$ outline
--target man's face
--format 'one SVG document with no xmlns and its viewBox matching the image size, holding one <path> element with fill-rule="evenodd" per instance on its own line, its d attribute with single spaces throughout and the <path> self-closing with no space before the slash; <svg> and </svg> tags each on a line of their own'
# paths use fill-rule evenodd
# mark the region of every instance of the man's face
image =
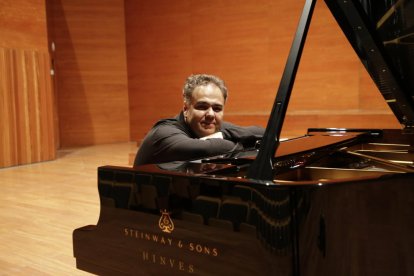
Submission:
<svg viewBox="0 0 414 276">
<path fill-rule="evenodd" d="M 223 114 L 225 101 L 221 90 L 216 86 L 210 83 L 209 85 L 196 87 L 192 94 L 191 103 L 184 102 L 184 107 L 183 109 L 185 118 L 187 123 L 195 134 L 200 138 L 210 135 L 220 130 Z"/>
</svg>

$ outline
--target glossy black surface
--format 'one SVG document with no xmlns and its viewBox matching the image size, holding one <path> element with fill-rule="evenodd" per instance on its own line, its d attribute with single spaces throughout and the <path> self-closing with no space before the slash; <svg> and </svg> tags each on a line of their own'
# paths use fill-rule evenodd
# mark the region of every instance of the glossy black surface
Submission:
<svg viewBox="0 0 414 276">
<path fill-rule="evenodd" d="M 98 169 L 98 186 L 101 203 L 101 211 L 98 225 L 81 228 L 74 231 L 74 252 L 79 269 L 103 275 L 152 275 L 165 274 L 226 275 L 230 273 L 249 275 L 375 275 L 382 271 L 389 275 L 411 275 L 414 271 L 410 260 L 414 258 L 414 200 L 413 135 L 392 130 L 365 136 L 359 134 L 355 140 L 353 132 L 327 130 L 323 132 L 319 130 L 301 138 L 283 142 L 287 153 L 276 158 L 274 163 L 282 169 L 273 181 L 260 181 L 246 178 L 246 165 L 252 160 L 248 158 L 223 165 L 223 156 L 197 162 L 184 162 L 126 168 L 106 166 Z M 318 136 L 337 142 L 317 148 L 316 152 L 307 150 L 293 154 L 286 147 L 295 148 Z M 342 134 L 345 138 L 337 143 Z"/>
<path fill-rule="evenodd" d="M 411 98 L 414 96 L 414 78 L 412 78 L 414 71 L 414 1 L 366 1 L 361 1 L 366 12 L 371 21 L 375 23 L 375 27 L 381 41 L 384 46 L 386 52 L 390 58 L 393 67 L 404 90 L 408 93 Z"/>
<path fill-rule="evenodd" d="M 377 86 L 382 95 L 400 122 L 410 129 L 414 123 L 414 104 L 413 100 L 414 92 L 413 68 L 414 62 L 413 56 L 414 52 L 413 36 L 414 20 L 414 1 L 408 0 L 373 1 L 369 0 L 324 0 L 327 4 L 343 31 Z"/>
</svg>

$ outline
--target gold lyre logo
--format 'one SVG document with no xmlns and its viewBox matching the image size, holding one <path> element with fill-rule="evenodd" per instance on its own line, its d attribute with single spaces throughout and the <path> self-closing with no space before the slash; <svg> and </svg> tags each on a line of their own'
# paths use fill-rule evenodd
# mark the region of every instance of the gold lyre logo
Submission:
<svg viewBox="0 0 414 276">
<path fill-rule="evenodd" d="M 168 212 L 164 209 L 165 210 L 160 210 L 161 214 L 161 216 L 159 220 L 159 224 L 158 224 L 160 228 L 163 232 L 170 233 L 174 230 L 174 226 L 173 222 L 170 217 Z"/>
</svg>

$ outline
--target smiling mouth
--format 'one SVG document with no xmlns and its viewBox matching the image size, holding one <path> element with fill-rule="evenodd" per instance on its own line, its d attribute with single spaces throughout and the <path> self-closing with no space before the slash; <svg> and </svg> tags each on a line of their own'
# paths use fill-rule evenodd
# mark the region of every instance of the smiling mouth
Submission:
<svg viewBox="0 0 414 276">
<path fill-rule="evenodd" d="M 211 122 L 201 122 L 201 125 L 205 128 L 211 128 L 215 127 L 215 123 Z"/>
</svg>

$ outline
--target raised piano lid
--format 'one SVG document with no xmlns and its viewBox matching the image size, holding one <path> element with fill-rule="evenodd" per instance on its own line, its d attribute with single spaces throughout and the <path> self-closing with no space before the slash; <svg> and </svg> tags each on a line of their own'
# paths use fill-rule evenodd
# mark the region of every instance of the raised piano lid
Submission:
<svg viewBox="0 0 414 276">
<path fill-rule="evenodd" d="M 414 78 L 412 78 L 414 67 L 414 32 L 414 5 L 412 1 L 390 1 L 372 2 L 368 0 L 325 0 L 332 13 L 388 104 L 405 130 L 411 130 L 414 122 Z M 282 78 L 281 82 L 257 157 L 250 166 L 247 173 L 247 178 L 267 181 L 272 180 L 275 173 L 274 158 L 277 154 L 279 145 L 280 134 L 287 108 L 293 83 L 312 14 L 314 2 L 308 1 L 305 6 Z"/>
<path fill-rule="evenodd" d="M 332 13 L 373 80 L 384 98 L 399 121 L 406 128 L 412 128 L 414 123 L 414 1 L 406 0 L 379 1 L 367 0 L 324 0 Z"/>
</svg>

